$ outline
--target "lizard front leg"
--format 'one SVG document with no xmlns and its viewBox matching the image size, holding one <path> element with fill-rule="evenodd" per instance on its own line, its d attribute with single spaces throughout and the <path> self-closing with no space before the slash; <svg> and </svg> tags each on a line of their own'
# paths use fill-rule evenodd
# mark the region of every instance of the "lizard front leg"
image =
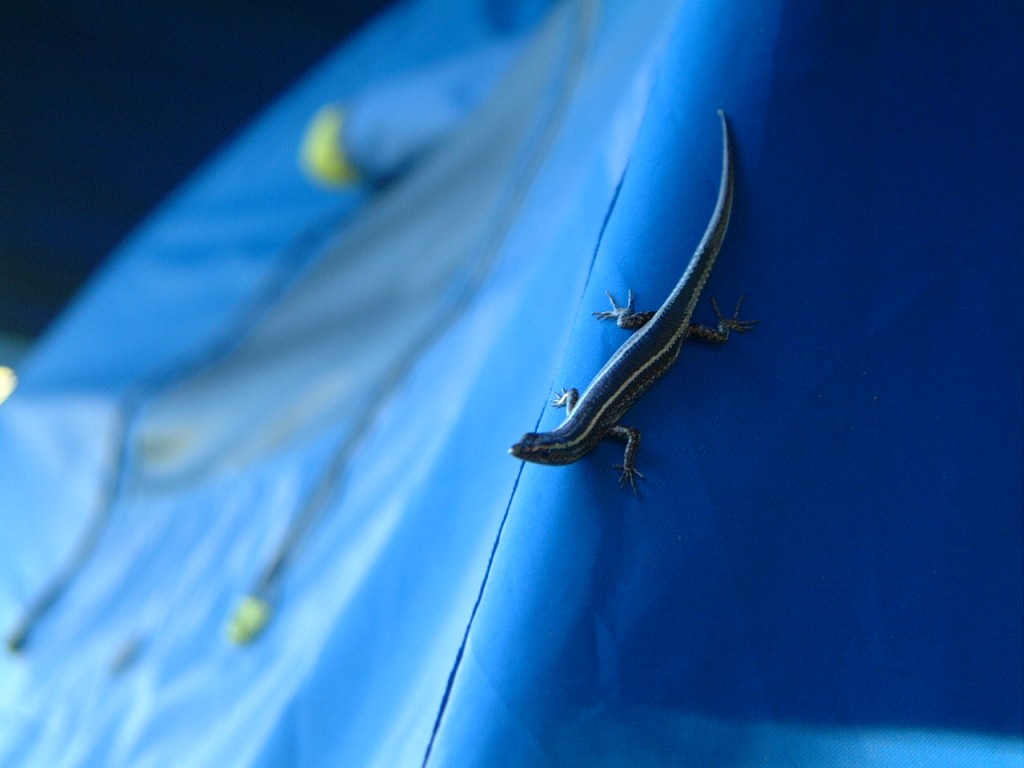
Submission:
<svg viewBox="0 0 1024 768">
<path fill-rule="evenodd" d="M 562 389 L 563 391 L 550 402 L 553 407 L 565 407 L 567 415 L 571 415 L 579 398 L 579 391 L 575 388 Z"/>
<path fill-rule="evenodd" d="M 613 438 L 626 441 L 623 464 L 612 467 L 623 471 L 620 480 L 620 487 L 629 481 L 634 493 L 637 493 L 636 478 L 644 478 L 643 474 L 636 469 L 635 462 L 635 456 L 639 446 L 641 434 L 638 429 L 619 425 L 615 425 L 608 430 L 607 435 Z"/>
</svg>

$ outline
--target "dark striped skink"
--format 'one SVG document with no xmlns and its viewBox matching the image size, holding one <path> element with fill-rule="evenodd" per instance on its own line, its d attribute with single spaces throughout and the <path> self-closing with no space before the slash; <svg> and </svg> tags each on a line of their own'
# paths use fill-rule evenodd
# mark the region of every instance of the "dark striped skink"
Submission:
<svg viewBox="0 0 1024 768">
<path fill-rule="evenodd" d="M 716 206 L 702 239 L 680 280 L 659 310 L 643 313 L 633 312 L 631 291 L 626 307 L 619 307 L 610 293 L 612 310 L 593 313 L 599 319 L 615 319 L 621 328 L 636 330 L 604 365 L 581 396 L 575 388 L 564 390 L 551 404 L 557 407 L 565 407 L 567 415 L 563 423 L 551 432 L 525 434 L 509 451 L 514 457 L 539 464 L 558 465 L 572 463 L 591 451 L 606 436 L 626 441 L 623 464 L 615 467 L 622 470 L 620 485 L 628 481 L 635 492 L 637 477 L 643 477 L 634 464 L 640 438 L 639 430 L 619 424 L 620 419 L 641 394 L 675 362 L 683 342 L 691 336 L 717 342 L 727 341 L 730 331 L 746 332 L 758 321 L 738 320 L 740 301 L 731 317 L 723 316 L 712 298 L 718 321 L 714 328 L 691 323 L 693 312 L 717 257 L 728 226 L 733 199 L 734 173 L 728 126 L 724 112 L 719 110 L 723 140 L 722 173 Z"/>
</svg>

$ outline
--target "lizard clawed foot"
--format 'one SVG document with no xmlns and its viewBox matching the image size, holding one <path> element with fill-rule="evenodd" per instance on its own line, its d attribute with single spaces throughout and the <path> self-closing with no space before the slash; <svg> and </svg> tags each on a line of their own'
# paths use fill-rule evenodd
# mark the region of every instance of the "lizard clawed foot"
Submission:
<svg viewBox="0 0 1024 768">
<path fill-rule="evenodd" d="M 725 333 L 732 331 L 743 333 L 752 329 L 760 320 L 739 320 L 739 313 L 744 297 L 740 296 L 735 306 L 734 312 L 731 317 L 724 316 L 719 309 L 716 299 L 712 297 L 711 301 L 713 309 L 718 319 L 718 331 Z"/>
<path fill-rule="evenodd" d="M 644 475 L 632 465 L 615 465 L 611 468 L 622 470 L 619 483 L 620 488 L 624 486 L 628 480 L 634 494 L 638 494 L 636 482 L 636 478 L 644 479 Z"/>
<path fill-rule="evenodd" d="M 567 414 L 571 414 L 579 398 L 579 394 L 577 388 L 563 388 L 560 393 L 551 400 L 551 406 L 558 408 L 562 407 L 566 408 Z"/>
<path fill-rule="evenodd" d="M 613 309 L 608 311 L 592 312 L 593 316 L 599 319 L 612 319 L 617 320 L 621 317 L 633 314 L 633 294 L 629 289 L 627 305 L 623 307 L 618 306 L 612 294 L 606 291 L 608 297 Z"/>
</svg>

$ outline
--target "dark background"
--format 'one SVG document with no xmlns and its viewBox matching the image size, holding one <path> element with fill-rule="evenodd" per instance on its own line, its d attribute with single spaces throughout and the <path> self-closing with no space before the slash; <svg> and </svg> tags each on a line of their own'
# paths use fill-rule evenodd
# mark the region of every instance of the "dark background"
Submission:
<svg viewBox="0 0 1024 768">
<path fill-rule="evenodd" d="M 195 0 L 156 0 L 142 4 L 121 0 L 44 3 L 23 1 L 0 4 L 4 51 L 0 94 L 0 332 L 31 338 L 41 333 L 111 249 L 180 182 L 309 67 L 388 4 L 390 0 L 252 0 L 214 3 Z"/>
</svg>

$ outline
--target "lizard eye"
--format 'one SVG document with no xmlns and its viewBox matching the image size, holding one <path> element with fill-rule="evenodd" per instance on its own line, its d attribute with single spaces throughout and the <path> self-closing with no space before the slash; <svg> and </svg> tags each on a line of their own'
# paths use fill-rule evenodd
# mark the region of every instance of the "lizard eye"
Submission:
<svg viewBox="0 0 1024 768">
<path fill-rule="evenodd" d="M 534 452 L 538 436 L 538 433 L 525 433 L 520 441 L 515 444 L 509 449 L 509 453 L 516 457 L 521 458 Z"/>
</svg>

